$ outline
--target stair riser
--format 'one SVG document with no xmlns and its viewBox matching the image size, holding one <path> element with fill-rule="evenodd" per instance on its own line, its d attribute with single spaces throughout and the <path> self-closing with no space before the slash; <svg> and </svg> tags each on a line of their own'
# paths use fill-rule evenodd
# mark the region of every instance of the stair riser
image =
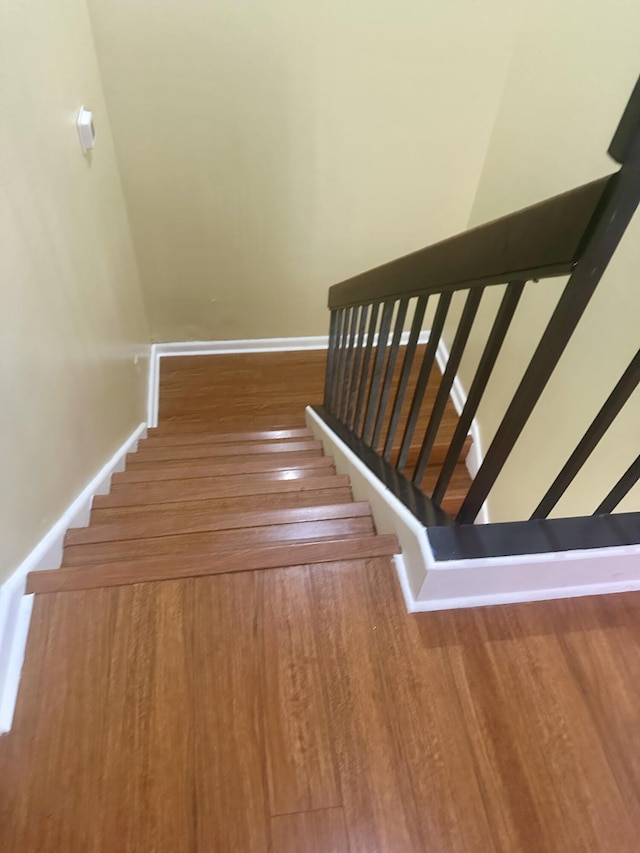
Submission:
<svg viewBox="0 0 640 853">
<path fill-rule="evenodd" d="M 191 479 L 201 477 L 244 477 L 249 476 L 277 481 L 329 475 L 336 472 L 331 460 L 324 457 L 293 460 L 270 457 L 266 459 L 256 459 L 240 462 L 211 462 L 205 459 L 195 463 L 183 460 L 179 463 L 163 463 L 132 465 L 126 470 L 115 475 L 112 481 L 114 485 L 181 479 Z"/>
<path fill-rule="evenodd" d="M 289 454 L 318 454 L 322 452 L 321 444 L 316 441 L 294 441 L 289 442 L 225 444 L 221 443 L 208 444 L 202 443 L 189 446 L 174 446 L 166 448 L 156 448 L 143 444 L 136 453 L 130 454 L 127 458 L 127 464 L 150 463 L 161 461 L 187 460 L 204 458 L 221 459 L 228 457 L 237 458 L 257 456 L 266 456 L 270 454 L 285 457 Z"/>
<path fill-rule="evenodd" d="M 186 500 L 264 495 L 275 493 L 295 493 L 337 488 L 350 488 L 348 476 L 332 475 L 277 481 L 255 481 L 253 477 L 209 478 L 200 478 L 154 483 L 123 485 L 114 487 L 110 494 L 94 498 L 93 507 L 99 508 L 171 503 Z"/>
<path fill-rule="evenodd" d="M 258 443 L 270 441 L 284 442 L 306 440 L 313 440 L 313 436 L 308 429 L 278 430 L 270 430 L 241 433 L 230 433 L 218 435 L 209 433 L 203 434 L 163 434 L 159 428 L 149 429 L 148 437 L 145 443 L 145 447 L 157 447 L 190 446 L 200 444 L 222 443 L 226 444 L 233 443 Z"/>
<path fill-rule="evenodd" d="M 217 550 L 236 550 L 242 547 L 257 547 L 294 542 L 304 540 L 339 538 L 352 535 L 373 534 L 374 528 L 371 518 L 350 519 L 291 524 L 251 529 L 180 535 L 138 540 L 129 540 L 88 545 L 75 545 L 65 548 L 62 566 L 66 567 L 155 556 L 190 554 L 214 555 Z"/>
<path fill-rule="evenodd" d="M 220 513 L 257 511 L 345 503 L 352 500 L 351 490 L 347 488 L 304 492 L 247 496 L 217 499 L 184 501 L 176 503 L 94 509 L 91 516 L 91 524 L 108 524 L 131 521 L 132 519 L 149 520 L 180 518 L 188 518 L 191 512 L 207 512 L 212 515 Z"/>
<path fill-rule="evenodd" d="M 247 428 L 247 417 L 243 415 L 239 416 L 230 412 L 225 413 L 214 419 L 204 417 L 196 412 L 187 411 L 161 414 L 161 424 L 156 429 L 155 434 L 160 436 L 189 435 L 202 436 L 212 434 L 227 434 L 237 431 L 244 432 Z M 261 416 L 253 413 L 250 419 L 250 426 L 256 430 L 285 429 L 305 429 L 305 418 L 300 406 L 296 406 L 288 413 L 280 416 L 272 417 L 267 414 Z"/>
<path fill-rule="evenodd" d="M 233 513 L 213 515 L 207 512 L 193 512 L 180 518 L 162 519 L 136 520 L 124 523 L 101 526 L 94 523 L 90 527 L 70 530 L 65 537 L 65 547 L 78 545 L 184 534 L 192 534 L 235 529 L 240 537 L 245 529 L 287 524 L 365 517 L 370 517 L 369 504 L 362 502 L 350 502 L 344 504 L 277 510 L 269 510 L 261 512 Z"/>
</svg>

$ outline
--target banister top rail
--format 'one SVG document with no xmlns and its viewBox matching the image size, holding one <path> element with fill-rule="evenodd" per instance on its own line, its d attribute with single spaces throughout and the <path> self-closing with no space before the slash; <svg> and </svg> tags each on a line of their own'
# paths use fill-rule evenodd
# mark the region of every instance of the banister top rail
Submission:
<svg viewBox="0 0 640 853">
<path fill-rule="evenodd" d="M 570 273 L 578 260 L 585 240 L 597 215 L 607 187 L 614 176 L 607 176 L 467 231 L 360 274 L 329 288 L 329 308 L 333 310 L 383 300 L 446 292 L 520 280 L 541 279 Z"/>
<path fill-rule="evenodd" d="M 640 382 L 640 350 L 613 390 L 528 521 L 475 525 L 476 521 L 563 354 L 640 202 L 640 85 L 638 81 L 608 151 L 621 166 L 617 172 L 395 260 L 335 285 L 329 291 L 331 322 L 324 405 L 315 412 L 393 494 L 432 532 L 431 546 L 436 559 L 480 558 L 640 544 L 640 513 L 614 512 L 640 479 L 640 456 L 634 446 L 632 460 L 590 516 L 561 519 L 548 517 Z M 568 279 L 479 464 L 468 487 L 459 488 L 454 477 L 462 458 L 469 431 L 502 349 L 527 282 L 568 274 Z M 499 305 L 485 306 L 493 324 L 477 332 L 477 343 L 482 344 L 468 395 L 459 407 L 453 434 L 443 428 L 448 401 L 486 286 L 507 284 Z M 465 291 L 465 299 L 440 375 L 435 368 L 452 299 L 455 291 Z M 432 320 L 423 346 L 417 347 L 427 309 Z M 408 317 L 412 321 L 405 349 L 399 352 Z"/>
</svg>

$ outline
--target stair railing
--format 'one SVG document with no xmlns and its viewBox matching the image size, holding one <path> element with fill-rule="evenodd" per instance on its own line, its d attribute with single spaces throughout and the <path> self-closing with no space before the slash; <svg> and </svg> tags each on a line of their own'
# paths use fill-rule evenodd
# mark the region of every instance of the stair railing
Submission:
<svg viewBox="0 0 640 853">
<path fill-rule="evenodd" d="M 622 167 L 615 173 L 383 265 L 329 288 L 330 332 L 323 405 L 315 411 L 399 499 L 427 526 L 440 528 L 430 537 L 443 554 L 488 556 L 640 542 L 640 513 L 609 515 L 640 477 L 640 458 L 636 459 L 589 519 L 546 519 L 640 381 L 640 352 L 636 355 L 529 521 L 505 524 L 473 525 L 580 320 L 640 201 L 640 83 L 639 79 L 608 151 Z M 525 287 L 538 287 L 541 280 L 569 274 L 569 278 L 455 519 L 440 507 Z M 454 381 L 485 290 L 502 284 L 506 286 L 436 483 L 425 484 L 425 477 Z M 466 294 L 444 371 L 439 380 L 434 365 L 454 292 Z M 420 338 L 425 317 L 433 302 L 434 312 L 426 346 Z M 431 412 L 426 424 L 420 418 L 430 394 Z"/>
</svg>

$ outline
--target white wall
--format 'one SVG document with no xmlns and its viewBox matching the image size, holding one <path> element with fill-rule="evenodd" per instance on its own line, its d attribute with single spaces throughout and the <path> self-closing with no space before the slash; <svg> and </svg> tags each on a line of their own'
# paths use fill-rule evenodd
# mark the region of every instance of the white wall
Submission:
<svg viewBox="0 0 640 853">
<path fill-rule="evenodd" d="M 123 196 L 105 107 L 87 11 L 83 0 L 8 0 L 0 6 L 0 274 L 2 297 L 0 328 L 0 582 L 9 575 L 144 416 L 148 332 Z M 94 110 L 99 142 L 92 156 L 83 158 L 74 124 L 76 111 L 83 102 Z M 137 366 L 133 364 L 135 354 L 143 355 Z"/>
</svg>

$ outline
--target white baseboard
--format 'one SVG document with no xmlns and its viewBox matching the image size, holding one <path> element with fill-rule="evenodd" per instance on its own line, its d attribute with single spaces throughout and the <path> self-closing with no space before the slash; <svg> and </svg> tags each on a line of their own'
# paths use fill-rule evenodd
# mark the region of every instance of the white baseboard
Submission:
<svg viewBox="0 0 640 853">
<path fill-rule="evenodd" d="M 410 601 L 415 600 L 424 581 L 429 545 L 425 528 L 402 503 L 325 423 L 309 406 L 306 410 L 306 421 L 315 438 L 322 442 L 325 454 L 332 457 L 338 474 L 347 474 L 350 478 L 353 495 L 356 500 L 369 502 L 376 524 L 377 532 L 384 534 L 396 534 L 399 540 L 406 571 L 405 575 L 407 591 Z"/>
<path fill-rule="evenodd" d="M 337 472 L 350 475 L 354 497 L 369 502 L 379 533 L 396 533 L 403 551 L 395 557 L 395 564 L 408 612 L 430 611 L 613 593 L 640 589 L 640 545 L 470 560 L 436 561 L 429 540 L 429 532 L 312 410 L 306 409 L 307 423 L 316 438 L 322 441 L 325 453 L 334 458 Z"/>
<path fill-rule="evenodd" d="M 147 415 L 147 424 L 151 429 L 158 426 L 160 359 L 164 357 L 173 357 L 272 352 L 311 350 L 322 350 L 328 347 L 328 336 L 302 337 L 211 341 L 181 341 L 157 343 L 152 344 L 150 351 Z"/>
<path fill-rule="evenodd" d="M 127 454 L 134 451 L 140 438 L 146 436 L 146 423 L 141 423 L 87 485 L 13 573 L 0 588 L 0 734 L 8 731 L 11 727 L 25 650 L 33 597 L 24 595 L 27 574 L 32 571 L 55 569 L 61 565 L 65 533 L 69 528 L 85 526 L 89 523 L 93 496 L 108 493 L 113 472 L 124 469 Z"/>
<path fill-rule="evenodd" d="M 328 348 L 328 336 L 299 337 L 236 340 L 167 342 L 152 344 L 158 357 L 171 356 L 207 355 L 308 350 L 320 350 Z"/>
<path fill-rule="evenodd" d="M 426 611 L 472 607 L 624 592 L 640 589 L 640 545 L 626 546 L 520 555 L 489 559 L 436 561 L 429 549 L 424 583 L 413 604 L 412 611 Z"/>
<path fill-rule="evenodd" d="M 151 344 L 149 359 L 149 376 L 147 410 L 147 423 L 150 428 L 156 428 L 158 423 L 160 359 L 164 357 L 177 357 L 247 353 L 319 350 L 328 349 L 329 336 L 308 336 L 300 337 L 237 340 L 215 341 L 180 341 Z M 429 338 L 429 331 L 423 331 L 419 337 L 419 343 L 426 343 Z M 409 332 L 404 332 L 401 339 L 401 344 L 406 345 L 409 337 Z M 377 340 L 377 333 L 374 338 L 374 345 Z"/>
<path fill-rule="evenodd" d="M 147 413 L 146 422 L 149 428 L 155 428 L 158 424 L 159 394 L 159 356 L 157 350 L 158 344 L 151 344 L 149 352 L 148 382 L 147 397 Z"/>
<path fill-rule="evenodd" d="M 11 729 L 25 653 L 34 599 L 34 595 L 23 594 L 24 584 L 20 590 L 5 590 L 6 583 L 0 591 L 0 640 L 2 644 L 0 651 L 0 736 Z"/>
</svg>

